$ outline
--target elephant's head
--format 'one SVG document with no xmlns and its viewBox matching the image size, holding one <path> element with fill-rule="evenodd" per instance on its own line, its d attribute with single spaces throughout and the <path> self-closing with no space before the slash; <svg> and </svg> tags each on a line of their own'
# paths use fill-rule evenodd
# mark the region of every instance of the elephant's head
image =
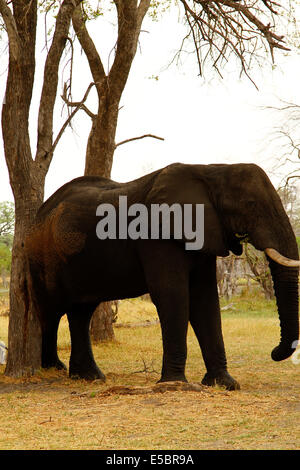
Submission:
<svg viewBox="0 0 300 470">
<path fill-rule="evenodd" d="M 241 240 L 245 237 L 257 249 L 265 252 L 268 259 L 272 275 L 281 327 L 281 339 L 279 344 L 272 352 L 272 360 L 279 361 L 285 359 L 293 353 L 299 334 L 298 307 L 298 276 L 300 263 L 296 239 L 286 213 L 278 195 L 266 174 L 261 168 L 254 164 L 210 165 L 190 165 L 174 164 L 166 168 L 158 177 L 149 195 L 149 201 L 159 203 L 165 202 L 171 204 L 175 202 L 186 203 L 204 203 L 204 241 L 203 252 L 220 256 L 225 256 L 229 255 L 229 250 L 238 255 L 242 253 Z"/>
</svg>

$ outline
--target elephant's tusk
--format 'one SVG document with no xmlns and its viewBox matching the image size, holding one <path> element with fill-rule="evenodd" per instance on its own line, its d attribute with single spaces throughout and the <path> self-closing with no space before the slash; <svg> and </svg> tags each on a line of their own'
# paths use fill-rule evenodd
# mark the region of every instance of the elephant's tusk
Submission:
<svg viewBox="0 0 300 470">
<path fill-rule="evenodd" d="M 300 267 L 300 261 L 287 258 L 280 254 L 279 252 L 272 248 L 266 248 L 264 251 L 270 258 L 279 264 L 290 267 Z"/>
</svg>

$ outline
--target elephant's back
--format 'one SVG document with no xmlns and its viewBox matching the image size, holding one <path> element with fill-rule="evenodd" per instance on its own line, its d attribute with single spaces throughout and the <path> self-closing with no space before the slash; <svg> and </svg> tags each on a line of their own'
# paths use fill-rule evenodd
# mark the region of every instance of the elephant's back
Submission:
<svg viewBox="0 0 300 470">
<path fill-rule="evenodd" d="M 94 176 L 83 176 L 72 180 L 62 186 L 47 199 L 40 208 L 37 214 L 37 222 L 40 223 L 55 209 L 63 202 L 74 201 L 78 200 L 84 202 L 92 191 L 95 195 L 99 195 L 105 190 L 118 188 L 121 184 L 106 178 Z"/>
<path fill-rule="evenodd" d="M 94 208 L 103 202 L 109 202 L 113 204 L 118 204 L 118 199 L 120 195 L 127 195 L 129 203 L 142 202 L 148 192 L 151 188 L 155 179 L 163 169 L 160 169 L 134 180 L 124 183 L 117 182 L 107 178 L 95 176 L 85 176 L 74 179 L 62 186 L 45 201 L 38 212 L 36 222 L 39 223 L 43 222 L 50 214 L 54 210 L 62 203 L 84 207 Z"/>
</svg>

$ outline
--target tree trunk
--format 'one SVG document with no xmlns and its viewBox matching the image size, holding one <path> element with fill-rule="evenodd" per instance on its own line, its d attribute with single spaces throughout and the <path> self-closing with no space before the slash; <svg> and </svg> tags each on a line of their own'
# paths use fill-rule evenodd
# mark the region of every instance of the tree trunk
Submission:
<svg viewBox="0 0 300 470">
<path fill-rule="evenodd" d="M 109 90 L 105 86 L 105 90 L 101 90 L 101 96 L 99 106 L 99 111 L 97 116 L 93 121 L 92 128 L 89 135 L 86 153 L 85 175 L 94 175 L 110 178 L 115 148 L 115 136 L 117 127 L 119 102 L 113 102 L 110 96 Z"/>
<path fill-rule="evenodd" d="M 30 208 L 27 212 L 28 215 L 20 214 L 16 211 L 15 233 L 12 256 L 12 263 L 10 287 L 10 316 L 8 338 L 8 354 L 5 374 L 11 376 L 18 377 L 26 375 L 31 375 L 41 367 L 41 333 L 40 324 L 36 309 L 31 297 L 30 278 L 24 251 L 24 241 L 28 228 L 30 228 L 35 211 Z M 31 202 L 25 199 L 27 207 Z"/>
<path fill-rule="evenodd" d="M 34 0 L 27 9 L 28 21 L 24 21 L 25 6 L 23 2 L 14 2 L 14 18 L 10 17 L 7 23 L 8 32 L 12 29 L 9 39 L 9 66 L 5 98 L 2 110 L 2 127 L 5 155 L 10 177 L 10 181 L 15 201 L 15 231 L 12 254 L 12 262 L 10 284 L 10 307 L 8 341 L 8 354 L 5 374 L 16 377 L 32 373 L 40 367 L 41 363 L 40 324 L 30 297 L 30 282 L 28 269 L 24 251 L 24 242 L 26 235 L 32 224 L 37 211 L 43 201 L 43 193 L 45 173 L 40 179 L 35 164 L 32 158 L 28 128 L 30 102 L 31 102 L 35 65 L 34 53 L 35 49 L 36 4 Z"/>
<path fill-rule="evenodd" d="M 31 281 L 24 248 L 25 238 L 35 220 L 36 213 L 43 202 L 45 178 L 53 155 L 53 110 L 57 92 L 58 72 L 60 61 L 65 45 L 73 12 L 80 0 L 64 0 L 57 14 L 55 29 L 45 64 L 37 130 L 38 138 L 36 156 L 33 160 L 29 134 L 29 112 L 31 103 L 35 71 L 35 51 L 38 1 L 34 0 L 22 0 L 11 2 L 11 6 L 4 0 L 0 0 L 0 13 L 5 23 L 9 46 L 9 59 L 6 92 L 2 110 L 2 129 L 5 155 L 12 189 L 15 201 L 15 231 L 12 255 L 12 263 L 10 285 L 10 310 L 8 340 L 8 356 L 5 374 L 16 377 L 34 373 L 41 365 L 41 331 L 37 306 L 32 296 Z"/>
<path fill-rule="evenodd" d="M 113 302 L 104 302 L 99 304 L 93 315 L 90 328 L 92 340 L 95 342 L 107 341 L 111 341 L 115 339 L 115 336 L 113 328 L 113 324 L 115 316 L 115 313 L 112 307 Z"/>
<path fill-rule="evenodd" d="M 101 92 L 100 109 L 98 114 L 93 123 L 91 131 L 89 136 L 86 154 L 86 158 L 85 175 L 96 175 L 110 178 L 115 148 L 115 135 L 117 126 L 118 112 L 118 104 L 111 105 L 107 88 Z M 90 331 L 93 342 L 110 341 L 115 339 L 113 324 L 114 314 L 111 302 L 104 302 L 99 304 L 92 316 Z"/>
<path fill-rule="evenodd" d="M 19 132 L 15 132 L 17 140 L 17 147 L 18 155 L 23 156 L 18 159 L 18 166 L 11 174 L 11 185 L 14 193 L 15 205 L 15 228 L 12 252 L 12 260 L 10 280 L 10 308 L 8 338 L 8 354 L 5 375 L 17 377 L 31 375 L 41 367 L 41 331 L 38 313 L 31 294 L 31 280 L 25 252 L 24 242 L 28 233 L 34 222 L 36 214 L 43 201 L 45 174 L 44 170 L 37 167 L 31 158 L 31 153 L 27 131 L 24 127 L 24 121 L 22 120 L 23 125 L 19 123 Z M 12 139 L 8 138 L 6 126 L 9 120 L 10 109 L 7 103 L 3 109 L 3 131 L 5 138 L 6 155 L 10 155 L 14 143 Z"/>
</svg>

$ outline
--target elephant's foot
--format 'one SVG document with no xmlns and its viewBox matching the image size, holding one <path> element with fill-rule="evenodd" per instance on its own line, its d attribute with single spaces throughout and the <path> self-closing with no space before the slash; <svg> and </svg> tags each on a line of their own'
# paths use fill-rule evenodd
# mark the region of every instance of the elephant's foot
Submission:
<svg viewBox="0 0 300 470">
<path fill-rule="evenodd" d="M 187 380 L 184 374 L 162 374 L 162 375 L 160 379 L 157 383 L 170 382 L 176 381 L 181 382 L 187 382 Z"/>
<path fill-rule="evenodd" d="M 58 370 L 67 370 L 67 368 L 65 364 L 58 358 L 57 359 L 51 360 L 46 360 L 42 361 L 42 368 L 48 369 L 53 368 L 57 369 Z"/>
<path fill-rule="evenodd" d="M 217 373 L 211 373 L 207 372 L 203 378 L 202 383 L 204 385 L 211 386 L 218 385 L 225 388 L 230 391 L 235 390 L 240 390 L 240 386 L 238 382 L 232 377 L 230 375 L 227 371 L 221 371 Z"/>
<path fill-rule="evenodd" d="M 70 378 L 75 379 L 84 379 L 90 381 L 97 380 L 101 380 L 105 383 L 106 377 L 105 376 L 96 364 L 95 364 L 88 366 L 87 365 L 81 366 L 75 365 L 71 363 L 70 362 L 69 374 Z"/>
</svg>

